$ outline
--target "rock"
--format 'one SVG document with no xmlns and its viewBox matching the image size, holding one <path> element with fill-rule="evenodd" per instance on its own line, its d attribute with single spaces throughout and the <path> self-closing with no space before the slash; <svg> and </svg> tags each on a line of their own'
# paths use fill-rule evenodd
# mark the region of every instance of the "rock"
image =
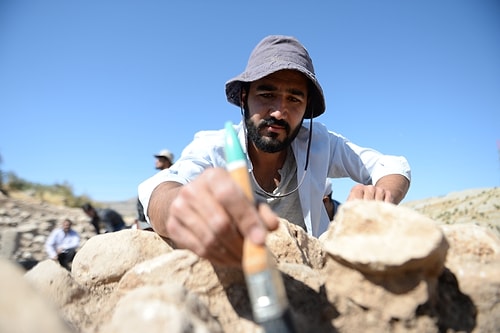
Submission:
<svg viewBox="0 0 500 333">
<path fill-rule="evenodd" d="M 87 285 L 95 285 L 106 284 L 116 282 L 131 268 L 138 263 L 172 250 L 156 233 L 133 229 L 126 229 L 116 232 L 97 235 L 88 240 L 86 245 L 78 251 L 73 261 L 72 272 L 75 278 L 80 284 Z"/>
<path fill-rule="evenodd" d="M 405 208 L 382 202 L 358 200 L 343 204 L 336 216 L 335 220 L 326 233 L 320 237 L 325 249 L 331 257 L 324 272 L 328 276 L 325 285 L 330 301 L 334 302 L 338 298 L 347 299 L 363 309 L 369 309 L 371 318 L 366 316 L 366 325 L 378 326 L 381 331 L 388 330 L 387 324 L 394 320 L 405 322 L 415 330 L 421 328 L 422 323 L 417 317 L 419 308 L 427 303 L 435 304 L 437 295 L 438 277 L 443 270 L 446 253 L 448 246 L 443 234 L 434 222 L 424 216 Z M 374 318 L 377 323 L 371 323 Z"/>
<path fill-rule="evenodd" d="M 243 318 L 251 318 L 251 311 L 241 270 L 226 268 L 218 268 L 188 250 L 177 250 L 154 258 L 139 264 L 127 272 L 118 285 L 116 290 L 123 293 L 144 286 L 156 286 L 160 289 L 164 288 L 168 289 L 170 285 L 181 286 L 198 296 L 200 302 L 208 308 L 212 317 L 217 318 L 225 332 L 253 332 L 257 329 L 254 323 Z"/>
<path fill-rule="evenodd" d="M 277 230 L 269 234 L 267 241 L 267 245 L 271 252 L 275 255 L 278 262 L 283 262 L 299 264 L 303 264 L 315 269 L 319 269 L 323 267 L 326 259 L 326 254 L 321 243 L 319 242 L 317 238 L 310 237 L 302 228 L 283 219 L 281 219 L 279 227 Z"/>
<path fill-rule="evenodd" d="M 318 239 L 309 236 L 300 228 L 281 219 L 279 229 L 268 236 L 267 244 L 283 279 L 288 298 L 289 309 L 298 332 L 495 332 L 500 325 L 499 313 L 500 263 L 496 220 L 486 220 L 493 204 L 480 198 L 483 192 L 474 192 L 475 214 L 483 218 L 480 226 L 468 223 L 462 214 L 460 225 L 444 224 L 410 207 L 363 201 L 344 204 L 335 221 L 327 232 Z M 4 289 L 0 289 L 1 308 L 13 311 L 0 311 L 0 331 L 10 331 L 23 320 L 30 324 L 26 332 L 36 331 L 93 333 L 122 332 L 262 332 L 261 328 L 254 322 L 242 270 L 217 267 L 187 250 L 175 250 L 153 232 L 129 230 L 95 236 L 82 211 L 41 204 L 34 205 L 0 197 L 1 237 L 11 228 L 15 237 L 9 259 L 0 265 L 0 273 Z M 61 218 L 71 216 L 84 238 L 70 273 L 43 255 L 43 240 Z M 14 263 L 22 258 L 31 258 L 37 264 L 25 273 Z M 451 201 L 445 201 L 448 209 L 454 209 L 450 203 L 458 201 L 456 193 Z M 489 198 L 498 198 L 487 191 L 483 194 Z M 10 277 L 3 275 L 12 270 L 17 273 Z M 44 326 L 48 317 L 54 326 Z M 43 305 L 32 303 L 31 299 L 38 299 Z"/>
<path fill-rule="evenodd" d="M 24 271 L 7 260 L 0 258 L 0 291 L 0 332 L 34 333 L 39 332 L 66 333 L 77 332 L 58 315 L 56 307 L 52 306 L 50 299 L 45 299 L 32 288 L 28 282 L 23 279 Z"/>
<path fill-rule="evenodd" d="M 81 298 L 86 293 L 86 289 L 85 289 L 76 283 L 71 274 L 57 262 L 53 260 L 48 259 L 39 263 L 25 274 L 25 279 L 41 294 L 54 301 L 56 306 L 61 307 L 70 304 L 76 299 Z"/>
<path fill-rule="evenodd" d="M 450 244 L 450 250 L 447 258 L 446 265 L 450 270 L 454 272 L 459 283 L 460 290 L 465 294 L 470 295 L 472 301 L 477 310 L 478 315 L 477 320 L 480 325 L 480 332 L 495 332 L 500 326 L 500 240 L 495 232 L 471 223 L 453 225 L 443 225 L 442 228 Z"/>
<path fill-rule="evenodd" d="M 425 270 L 427 274 L 437 277 L 441 272 L 443 268 L 448 245 L 442 231 L 434 221 L 410 209 L 383 202 L 357 200 L 342 204 L 331 227 L 320 238 L 327 253 L 338 260 L 343 261 L 363 272 L 372 274 L 402 273 L 420 269 Z"/>
<path fill-rule="evenodd" d="M 181 286 L 174 283 L 169 283 L 161 287 L 151 286 L 146 286 L 138 288 L 125 295 L 118 303 L 110 323 L 103 328 L 103 332 L 112 332 L 133 333 L 145 331 L 149 333 L 161 333 L 165 332 L 178 333 L 192 332 L 197 333 L 216 333 L 223 332 L 222 327 L 215 318 L 211 316 L 207 307 L 199 300 L 195 294 L 189 292 Z"/>
</svg>

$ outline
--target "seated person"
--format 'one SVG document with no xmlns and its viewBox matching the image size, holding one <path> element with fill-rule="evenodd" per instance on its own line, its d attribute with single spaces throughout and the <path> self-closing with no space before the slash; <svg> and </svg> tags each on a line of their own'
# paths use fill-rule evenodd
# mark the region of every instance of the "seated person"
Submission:
<svg viewBox="0 0 500 333">
<path fill-rule="evenodd" d="M 45 243 L 45 249 L 50 259 L 57 260 L 66 270 L 71 270 L 71 264 L 76 253 L 76 251 L 80 243 L 80 236 L 72 227 L 72 221 L 69 219 L 65 219 L 62 224 L 62 227 L 54 229 L 50 234 Z"/>
</svg>

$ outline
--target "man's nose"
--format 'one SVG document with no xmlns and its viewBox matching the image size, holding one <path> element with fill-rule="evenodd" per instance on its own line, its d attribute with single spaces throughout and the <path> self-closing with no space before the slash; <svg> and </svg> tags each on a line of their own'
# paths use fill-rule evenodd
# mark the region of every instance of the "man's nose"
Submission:
<svg viewBox="0 0 500 333">
<path fill-rule="evenodd" d="M 288 115 L 288 110 L 287 103 L 285 98 L 278 98 L 273 105 L 272 108 L 270 115 L 276 118 L 277 119 L 282 119 L 287 117 Z"/>
</svg>

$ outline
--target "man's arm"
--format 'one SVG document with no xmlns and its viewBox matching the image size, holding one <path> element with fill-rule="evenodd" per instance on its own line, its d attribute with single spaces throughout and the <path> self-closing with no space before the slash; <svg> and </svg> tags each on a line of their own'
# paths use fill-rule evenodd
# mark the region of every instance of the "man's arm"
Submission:
<svg viewBox="0 0 500 333">
<path fill-rule="evenodd" d="M 182 184 L 175 182 L 163 182 L 154 189 L 151 195 L 147 213 L 154 231 L 163 237 L 169 237 L 166 226 L 167 226 L 167 219 L 169 215 L 169 209 L 172 202 L 178 194 Z"/>
<path fill-rule="evenodd" d="M 56 245 L 55 243 L 56 231 L 52 231 L 46 241 L 45 245 L 45 249 L 47 254 L 49 258 L 53 259 L 57 259 Z"/>
<path fill-rule="evenodd" d="M 408 191 L 410 183 L 406 177 L 398 174 L 390 174 L 379 179 L 375 185 L 365 185 L 359 184 L 353 187 L 346 201 L 357 199 L 374 200 L 390 202 L 398 205 L 403 199 Z"/>
<path fill-rule="evenodd" d="M 410 181 L 405 177 L 401 175 L 395 174 L 391 174 L 393 175 L 388 175 L 383 177 L 379 179 L 375 186 L 391 193 L 392 203 L 399 204 L 403 200 L 409 189 Z"/>
<path fill-rule="evenodd" d="M 219 168 L 211 168 L 206 170 L 190 183 L 183 185 L 173 182 L 164 182 L 157 186 L 151 194 L 147 210 L 150 222 L 154 230 L 161 236 L 173 241 L 176 247 L 189 249 L 198 255 L 215 263 L 227 266 L 237 266 L 241 264 L 243 237 L 247 237 L 256 244 L 264 244 L 267 231 L 276 229 L 279 224 L 279 219 L 267 205 L 261 205 L 256 209 L 255 204 L 248 199 L 243 191 L 226 170 Z"/>
</svg>

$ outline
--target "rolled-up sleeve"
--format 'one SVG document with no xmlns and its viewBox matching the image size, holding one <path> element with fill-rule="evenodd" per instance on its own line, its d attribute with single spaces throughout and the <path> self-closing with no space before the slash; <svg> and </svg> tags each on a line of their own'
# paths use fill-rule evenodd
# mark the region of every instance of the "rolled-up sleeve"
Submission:
<svg viewBox="0 0 500 333">
<path fill-rule="evenodd" d="M 406 158 L 402 156 L 382 155 L 378 160 L 373 169 L 371 174 L 372 178 L 373 184 L 376 184 L 380 178 L 392 174 L 397 174 L 401 175 L 405 177 L 411 182 L 411 172 L 409 164 Z"/>
<path fill-rule="evenodd" d="M 139 184 L 138 189 L 138 196 L 141 203 L 143 207 L 143 211 L 147 222 L 150 223 L 150 221 L 147 213 L 148 209 L 149 203 L 152 193 L 157 186 L 163 182 L 171 180 L 169 176 L 168 168 L 167 170 L 163 170 Z"/>
<path fill-rule="evenodd" d="M 148 223 L 150 222 L 147 212 L 149 203 L 152 193 L 159 184 L 169 181 L 184 184 L 189 183 L 202 173 L 205 169 L 213 167 L 225 167 L 224 144 L 224 131 L 201 131 L 196 134 L 193 141 L 184 149 L 179 159 L 170 168 L 161 171 L 139 184 L 138 189 L 138 197 L 144 209 L 144 214 Z"/>
</svg>

